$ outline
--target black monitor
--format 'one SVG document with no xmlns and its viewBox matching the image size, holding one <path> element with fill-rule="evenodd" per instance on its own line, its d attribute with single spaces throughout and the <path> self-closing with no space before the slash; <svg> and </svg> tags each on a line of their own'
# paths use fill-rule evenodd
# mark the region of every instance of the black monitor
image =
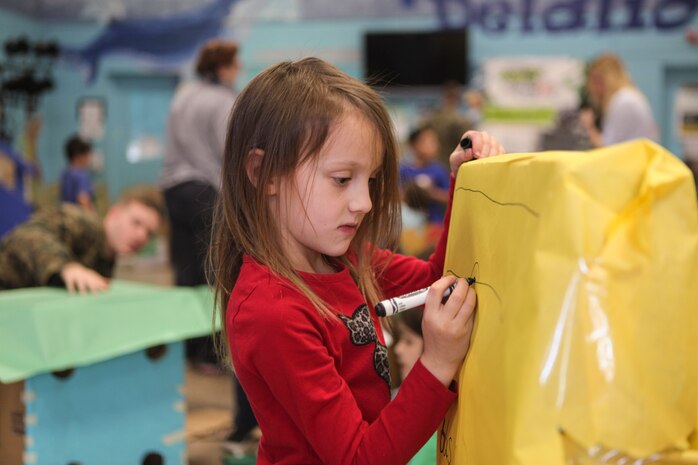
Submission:
<svg viewBox="0 0 698 465">
<path fill-rule="evenodd" d="M 368 32 L 364 34 L 363 53 L 364 76 L 369 84 L 380 86 L 440 86 L 449 81 L 465 85 L 468 80 L 468 62 L 467 31 L 463 29 L 448 29 L 435 31 L 410 31 Z"/>
</svg>

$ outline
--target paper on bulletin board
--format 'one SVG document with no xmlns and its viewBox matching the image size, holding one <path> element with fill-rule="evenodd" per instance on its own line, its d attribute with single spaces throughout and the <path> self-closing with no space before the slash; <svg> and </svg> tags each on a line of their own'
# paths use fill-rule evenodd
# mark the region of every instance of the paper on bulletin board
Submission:
<svg viewBox="0 0 698 465">
<path fill-rule="evenodd" d="M 579 102 L 579 89 L 583 86 L 585 61 L 576 58 L 561 56 L 507 56 L 487 59 L 483 64 L 484 80 L 484 87 L 491 104 L 504 107 L 523 108 L 534 108 L 547 107 L 557 109 L 566 109 L 578 107 Z"/>
<path fill-rule="evenodd" d="M 458 173 L 445 267 L 446 273 L 477 278 L 478 310 L 471 350 L 459 375 L 459 397 L 438 431 L 438 464 L 542 465 L 646 463 L 669 452 L 686 450 L 698 424 L 698 212 L 694 182 L 688 169 L 674 156 L 650 141 L 637 141 L 588 152 L 555 152 L 509 155 L 466 163 Z"/>
</svg>

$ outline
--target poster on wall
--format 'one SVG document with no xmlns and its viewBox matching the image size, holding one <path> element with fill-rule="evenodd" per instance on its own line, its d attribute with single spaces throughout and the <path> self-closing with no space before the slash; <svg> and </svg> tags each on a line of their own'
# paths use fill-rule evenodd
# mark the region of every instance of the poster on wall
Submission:
<svg viewBox="0 0 698 465">
<path fill-rule="evenodd" d="M 484 64 L 485 89 L 491 103 L 497 106 L 521 108 L 544 107 L 550 107 L 558 110 L 575 107 L 579 104 L 580 90 L 584 82 L 584 62 L 578 59 L 566 57 L 503 57 L 486 60 Z"/>
<path fill-rule="evenodd" d="M 104 138 L 105 132 L 106 108 L 106 103 L 104 99 L 100 97 L 84 97 L 79 100 L 77 105 L 78 133 L 82 138 L 93 142 L 97 142 Z"/>
<path fill-rule="evenodd" d="M 101 97 L 93 96 L 79 98 L 76 107 L 77 127 L 78 125 L 77 133 L 83 139 L 92 143 L 92 155 L 90 158 L 90 167 L 94 172 L 98 173 L 104 170 L 105 164 L 105 159 L 104 154 L 100 148 L 100 142 L 104 139 L 105 133 L 105 125 L 107 112 L 105 99 Z"/>
<path fill-rule="evenodd" d="M 496 136 L 509 152 L 523 153 L 552 148 L 561 149 L 571 149 L 570 140 L 577 149 L 576 136 L 571 129 L 565 137 L 567 146 L 547 147 L 542 143 L 545 134 L 554 129 L 561 115 L 567 112 L 575 112 L 580 102 L 580 91 L 584 83 L 584 74 L 585 64 L 582 60 L 563 56 L 559 57 L 503 57 L 486 60 L 483 64 L 483 81 L 487 101 L 482 128 Z"/>
</svg>

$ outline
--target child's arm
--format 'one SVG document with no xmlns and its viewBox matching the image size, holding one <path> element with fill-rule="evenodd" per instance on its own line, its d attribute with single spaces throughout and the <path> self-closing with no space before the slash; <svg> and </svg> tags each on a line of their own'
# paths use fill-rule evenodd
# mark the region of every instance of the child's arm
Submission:
<svg viewBox="0 0 698 465">
<path fill-rule="evenodd" d="M 422 325 L 424 340 L 424 352 L 420 360 L 426 369 L 446 387 L 451 383 L 469 348 L 476 302 L 476 293 L 464 279 L 457 279 L 452 276 L 445 276 L 430 285 L 425 304 Z M 505 152 L 496 140 L 486 133 L 468 132 L 463 137 L 469 137 L 473 148 L 464 150 L 459 143 L 450 158 L 453 175 L 451 183 L 450 198 L 452 200 L 455 177 L 461 164 L 474 158 L 484 158 Z M 443 264 L 451 210 L 450 201 L 445 221 L 444 230 L 435 252 L 427 263 L 433 267 L 434 262 Z M 443 303 L 443 297 L 445 290 L 457 280 L 457 285 L 447 300 Z"/>
<path fill-rule="evenodd" d="M 444 218 L 444 228 L 434 251 L 426 261 L 410 256 L 398 254 L 387 250 L 375 250 L 373 258 L 374 267 L 379 271 L 378 283 L 384 294 L 385 299 L 429 286 L 443 275 L 447 240 L 447 236 L 451 212 L 451 204 L 449 200 Z M 452 175 L 449 190 L 449 199 L 452 198 L 455 186 L 455 180 Z M 382 271 L 384 263 L 388 266 Z"/>
<path fill-rule="evenodd" d="M 231 321 L 231 345 L 236 372 L 257 415 L 273 415 L 273 421 L 260 420 L 267 428 L 264 432 L 275 449 L 287 444 L 286 452 L 300 462 L 307 463 L 309 454 L 318 457 L 318 463 L 345 465 L 403 465 L 415 454 L 434 432 L 457 395 L 447 388 L 419 361 L 412 370 L 396 399 L 389 402 L 389 387 L 373 368 L 373 351 L 378 348 L 373 341 L 357 348 L 351 341 L 347 328 L 341 323 L 328 323 L 312 308 L 290 302 L 291 296 L 281 296 L 279 289 L 264 288 L 264 305 L 244 310 L 255 296 L 247 298 L 240 313 L 248 313 Z M 352 392 L 339 370 L 353 379 L 356 392 Z M 368 384 L 356 383 L 355 376 Z M 340 340 L 333 334 L 335 330 L 341 334 Z"/>
<path fill-rule="evenodd" d="M 73 243 L 80 241 L 92 243 L 98 240 L 96 234 L 98 219 L 71 205 L 55 212 L 51 211 L 38 217 L 33 217 L 24 225 L 20 226 L 8 235 L 2 252 L 6 263 L 12 263 L 17 277 L 17 287 L 34 286 L 65 285 L 69 291 L 100 291 L 107 288 L 109 281 L 95 271 L 80 264 L 73 251 Z"/>
<path fill-rule="evenodd" d="M 86 210 L 90 211 L 94 210 L 93 198 L 94 196 L 94 190 L 87 171 L 77 171 L 76 176 L 77 188 L 78 192 L 76 202 Z"/>
<path fill-rule="evenodd" d="M 431 286 L 426 300 L 422 325 L 424 337 L 424 351 L 421 360 L 425 368 L 446 387 L 451 383 L 468 350 L 473 324 L 473 317 L 476 301 L 475 292 L 464 279 L 459 279 L 457 285 L 446 302 L 442 302 L 444 293 L 447 287 L 457 281 L 454 276 L 445 276 L 432 284 L 422 282 L 421 287 Z M 452 200 L 456 174 L 461 164 L 474 158 L 483 158 L 504 153 L 504 150 L 496 140 L 487 134 L 469 131 L 463 136 L 471 138 L 473 148 L 465 150 L 459 145 L 453 152 L 450 159 L 453 175 L 451 180 L 450 199 Z M 406 257 L 396 259 L 397 264 L 389 268 L 391 273 L 405 273 L 410 266 L 414 268 L 412 274 L 404 275 L 403 282 L 416 278 L 416 270 L 421 267 L 428 280 L 428 272 L 434 273 L 437 265 L 443 267 L 452 202 L 450 200 L 445 219 L 444 229 L 434 254 L 421 266 L 415 259 L 410 263 Z M 416 286 L 411 290 L 420 288 Z"/>
<path fill-rule="evenodd" d="M 442 189 L 436 186 L 432 185 L 427 190 L 429 195 L 432 200 L 439 202 L 443 204 L 447 204 L 450 200 L 449 195 L 449 189 Z"/>
<path fill-rule="evenodd" d="M 459 143 L 451 154 L 450 163 L 452 173 L 448 196 L 449 200 L 444 220 L 442 233 L 436 245 L 434 253 L 425 261 L 409 256 L 402 255 L 383 250 L 377 251 L 373 258 L 377 270 L 381 270 L 383 264 L 387 262 L 388 266 L 379 276 L 379 285 L 384 293 L 384 297 L 388 298 L 429 286 L 443 275 L 448 270 L 444 270 L 445 257 L 455 183 L 455 177 L 461 164 L 470 160 L 490 157 L 505 153 L 504 149 L 495 138 L 484 132 L 474 131 L 468 131 L 462 135 L 471 139 L 472 143 L 472 148 L 464 150 Z"/>
<path fill-rule="evenodd" d="M 93 206 L 91 194 L 86 191 L 80 191 L 77 196 L 77 200 L 78 204 L 84 208 L 86 210 L 91 211 L 94 209 Z"/>
</svg>

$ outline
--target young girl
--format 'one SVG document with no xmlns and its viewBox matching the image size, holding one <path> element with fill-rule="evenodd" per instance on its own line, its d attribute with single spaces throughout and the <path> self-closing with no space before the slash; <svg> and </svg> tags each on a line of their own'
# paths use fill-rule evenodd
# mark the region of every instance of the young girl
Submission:
<svg viewBox="0 0 698 465">
<path fill-rule="evenodd" d="M 229 125 L 211 255 L 224 341 L 229 347 L 235 371 L 249 399 L 262 431 L 257 464 L 405 464 L 436 429 L 457 394 L 451 382 L 468 349 L 476 296 L 462 279 L 446 302 L 442 304 L 443 291 L 457 279 L 441 276 L 446 244 L 445 234 L 428 262 L 395 254 L 378 246 L 394 246 L 399 232 L 397 145 L 388 114 L 376 92 L 321 60 L 312 58 L 275 65 L 256 76 L 237 99 Z M 390 402 L 390 379 L 384 338 L 373 307 L 380 300 L 430 285 L 424 316 L 424 353 L 404 381 L 397 397 Z M 452 170 L 473 157 L 485 157 L 503 152 L 496 140 L 485 133 L 469 132 L 474 148 L 465 152 L 457 147 L 451 158 Z"/>
</svg>

